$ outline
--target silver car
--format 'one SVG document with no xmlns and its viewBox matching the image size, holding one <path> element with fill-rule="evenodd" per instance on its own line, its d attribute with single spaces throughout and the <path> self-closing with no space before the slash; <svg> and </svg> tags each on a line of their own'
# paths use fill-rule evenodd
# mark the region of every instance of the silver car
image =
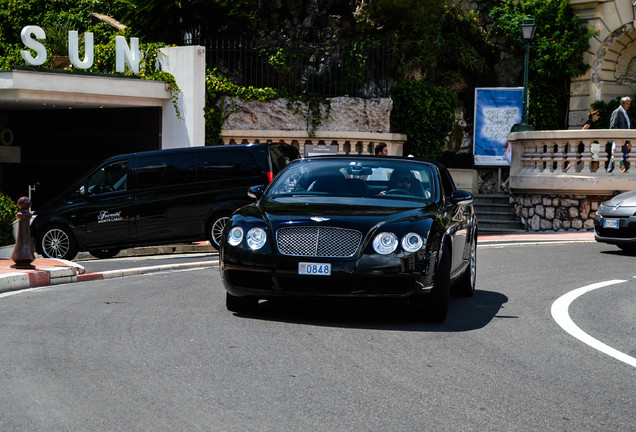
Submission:
<svg viewBox="0 0 636 432">
<path fill-rule="evenodd" d="M 636 189 L 616 196 L 600 205 L 594 220 L 595 230 L 595 241 L 616 245 L 623 250 L 632 253 L 636 253 Z"/>
</svg>

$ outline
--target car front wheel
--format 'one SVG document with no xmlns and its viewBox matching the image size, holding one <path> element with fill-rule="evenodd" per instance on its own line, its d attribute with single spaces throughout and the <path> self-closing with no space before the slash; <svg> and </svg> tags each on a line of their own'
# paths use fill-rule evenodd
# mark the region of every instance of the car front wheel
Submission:
<svg viewBox="0 0 636 432">
<path fill-rule="evenodd" d="M 419 295 L 411 299 L 413 310 L 421 320 L 428 322 L 443 323 L 447 317 L 450 300 L 450 270 L 451 266 L 450 259 L 450 249 L 447 247 L 443 247 L 438 266 L 433 277 L 433 287 L 430 293 L 426 295 Z"/>
<path fill-rule="evenodd" d="M 48 258 L 71 260 L 77 255 L 78 250 L 76 241 L 70 229 L 67 227 L 59 225 L 55 225 L 48 228 L 41 237 L 39 242 L 43 255 Z"/>
<path fill-rule="evenodd" d="M 467 267 L 462 275 L 459 279 L 454 289 L 454 294 L 464 297 L 470 297 L 474 295 L 476 282 L 476 258 L 477 250 L 476 235 L 473 239 L 469 260 Z"/>
</svg>

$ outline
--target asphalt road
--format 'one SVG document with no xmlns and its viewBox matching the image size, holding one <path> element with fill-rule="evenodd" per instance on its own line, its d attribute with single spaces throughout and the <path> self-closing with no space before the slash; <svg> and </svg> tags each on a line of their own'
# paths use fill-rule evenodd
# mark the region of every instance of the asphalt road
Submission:
<svg viewBox="0 0 636 432">
<path fill-rule="evenodd" d="M 623 361 L 636 358 L 636 306 L 634 257 L 621 254 L 611 246 L 584 244 L 479 247 L 477 293 L 471 299 L 453 299 L 447 323 L 438 326 L 406 320 L 401 307 L 363 304 L 336 304 L 262 303 L 254 315 L 236 315 L 226 311 L 217 268 L 164 273 L 54 286 L 0 297 L 0 430 L 8 431 L 406 431 L 636 431 L 636 367 Z M 580 331 L 603 344 L 596 348 L 564 329 L 557 321 L 569 317 Z M 599 348 L 610 347 L 627 357 L 620 360 Z M 595 289 L 576 291 L 593 284 L 603 285 Z"/>
<path fill-rule="evenodd" d="M 118 257 L 107 259 L 87 259 L 75 260 L 75 262 L 83 267 L 87 273 L 93 273 L 114 270 L 119 270 L 150 266 L 154 266 L 198 262 L 218 262 L 218 252 L 207 252 L 203 253 L 180 253 L 157 255 L 147 255 L 131 257 Z"/>
</svg>

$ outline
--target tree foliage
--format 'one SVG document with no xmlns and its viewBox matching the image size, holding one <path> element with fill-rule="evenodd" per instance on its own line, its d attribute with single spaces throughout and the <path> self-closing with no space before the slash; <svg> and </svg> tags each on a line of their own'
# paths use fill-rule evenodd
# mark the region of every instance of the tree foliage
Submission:
<svg viewBox="0 0 636 432">
<path fill-rule="evenodd" d="M 529 15 L 534 17 L 536 25 L 536 32 L 531 44 L 529 64 L 529 122 L 539 129 L 562 129 L 566 125 L 569 96 L 570 79 L 582 74 L 589 68 L 583 61 L 583 54 L 589 46 L 589 40 L 596 32 L 592 29 L 586 28 L 585 23 L 570 9 L 570 0 L 500 0 L 495 3 L 490 15 L 494 19 L 496 29 L 507 38 L 511 49 L 522 59 L 524 52 L 524 43 L 521 31 L 521 22 Z"/>
<path fill-rule="evenodd" d="M 455 117 L 459 103 L 454 93 L 442 87 L 433 85 L 424 81 L 407 81 L 394 86 L 392 90 L 394 105 L 391 115 L 391 129 L 408 135 L 408 141 L 405 145 L 404 153 L 424 157 L 434 158 L 439 157 L 448 136 L 456 125 Z"/>
<path fill-rule="evenodd" d="M 16 220 L 16 216 L 19 210 L 16 204 L 7 196 L 0 193 L 0 246 L 9 245 L 15 243 L 13 232 L 12 223 Z"/>
<path fill-rule="evenodd" d="M 252 19 L 251 11 L 256 2 L 251 0 L 117 0 L 120 2 L 125 3 L 128 7 L 122 18 L 123 22 L 131 27 L 134 35 L 152 40 L 162 40 L 168 43 L 180 43 L 183 32 L 190 32 L 194 36 L 200 36 L 212 38 L 218 35 L 228 36 L 238 34 L 247 20 Z"/>
<path fill-rule="evenodd" d="M 124 5 L 113 2 L 98 0 L 0 0 L 0 55 L 3 46 L 21 44 L 20 33 L 23 28 L 28 25 L 38 25 L 42 27 L 49 25 L 58 25 L 64 23 L 81 33 L 89 31 L 94 33 L 95 43 L 105 42 L 116 30 L 107 23 L 91 14 L 94 12 L 116 18 L 122 15 L 125 9 Z"/>
<path fill-rule="evenodd" d="M 463 85 L 477 74 L 483 73 L 492 61 L 494 51 L 487 32 L 484 27 L 477 11 L 464 11 L 452 2 L 445 0 L 420 1 L 414 0 L 370 0 L 359 16 L 360 31 L 366 41 L 386 41 L 393 47 L 396 78 L 422 78 L 449 86 Z"/>
</svg>

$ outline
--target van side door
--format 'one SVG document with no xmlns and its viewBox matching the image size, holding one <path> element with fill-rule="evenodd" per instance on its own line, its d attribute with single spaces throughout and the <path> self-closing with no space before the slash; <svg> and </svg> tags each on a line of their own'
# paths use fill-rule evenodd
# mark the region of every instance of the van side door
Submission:
<svg viewBox="0 0 636 432">
<path fill-rule="evenodd" d="M 227 146 L 210 151 L 200 151 L 197 156 L 197 175 L 200 182 L 204 185 L 205 191 L 202 201 L 206 203 L 208 213 L 220 208 L 235 209 L 254 201 L 247 194 L 248 187 L 268 183 L 268 172 L 260 167 L 253 153 L 241 148 L 232 148 Z M 256 156 L 263 156 L 263 161 L 267 162 L 267 156 L 264 152 Z"/>
<path fill-rule="evenodd" d="M 139 244 L 159 244 L 165 241 L 185 241 L 192 240 L 202 235 L 199 228 L 200 222 L 205 216 L 200 210 L 201 204 L 198 199 L 197 194 L 195 163 L 195 151 L 184 151 L 161 154 L 141 155 L 136 158 L 136 186 L 135 190 L 136 210 L 135 226 Z"/>
<path fill-rule="evenodd" d="M 84 203 L 77 209 L 74 224 L 81 242 L 87 249 L 124 246 L 130 242 L 130 223 L 134 214 L 134 201 L 128 188 L 128 181 L 129 173 L 128 168 L 129 162 L 127 159 L 109 163 L 99 168 L 86 178 L 79 191 L 84 198 Z"/>
</svg>

